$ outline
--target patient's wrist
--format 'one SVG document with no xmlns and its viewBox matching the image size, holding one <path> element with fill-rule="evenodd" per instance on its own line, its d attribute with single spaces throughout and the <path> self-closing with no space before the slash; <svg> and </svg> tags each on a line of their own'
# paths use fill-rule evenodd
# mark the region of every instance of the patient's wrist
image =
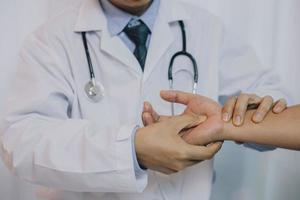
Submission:
<svg viewBox="0 0 300 200">
<path fill-rule="evenodd" d="M 234 126 L 232 122 L 233 121 L 228 121 L 230 122 L 224 122 L 223 126 L 219 134 L 218 134 L 216 139 L 219 141 L 232 140 L 234 140 L 234 131 L 236 131 L 237 127 Z"/>
</svg>

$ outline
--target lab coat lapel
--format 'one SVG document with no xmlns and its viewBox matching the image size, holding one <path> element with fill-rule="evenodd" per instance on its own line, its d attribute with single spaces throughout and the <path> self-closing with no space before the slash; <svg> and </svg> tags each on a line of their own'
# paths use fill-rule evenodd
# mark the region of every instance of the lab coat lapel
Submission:
<svg viewBox="0 0 300 200">
<path fill-rule="evenodd" d="M 142 72 L 141 68 L 137 60 L 134 56 L 134 55 L 126 46 L 121 39 L 117 36 L 112 37 L 108 32 L 109 31 L 103 31 L 101 35 L 101 42 L 100 46 L 101 50 L 105 52 L 115 59 L 123 63 L 130 70 L 134 73 L 139 76 L 141 76 Z"/>
<path fill-rule="evenodd" d="M 144 73 L 144 80 L 146 80 L 149 76 L 159 61 L 166 52 L 174 40 L 174 36 L 168 23 L 164 21 L 157 21 L 157 23 L 154 28 L 153 31 L 151 40 L 148 51 Z"/>
<path fill-rule="evenodd" d="M 176 35 L 172 32 L 171 27 L 172 23 L 181 20 L 186 20 L 190 18 L 188 14 L 181 3 L 176 0 L 162 0 L 161 3 L 157 18 L 152 32 L 152 36 L 149 47 L 148 52 L 144 74 L 144 81 L 149 77 L 151 73 L 158 64 L 158 63 L 164 56 L 169 49 L 173 42 L 175 42 Z"/>
<path fill-rule="evenodd" d="M 114 59 L 119 61 L 127 67 L 133 72 L 137 75 L 141 76 L 142 72 L 140 66 L 138 62 L 132 53 L 121 40 L 118 36 L 110 36 L 107 26 L 107 20 L 100 5 L 98 0 L 85 0 L 82 4 L 79 11 L 75 25 L 74 30 L 76 32 L 94 32 L 99 35 L 100 41 L 100 50 L 106 53 L 112 58 L 108 59 Z"/>
</svg>

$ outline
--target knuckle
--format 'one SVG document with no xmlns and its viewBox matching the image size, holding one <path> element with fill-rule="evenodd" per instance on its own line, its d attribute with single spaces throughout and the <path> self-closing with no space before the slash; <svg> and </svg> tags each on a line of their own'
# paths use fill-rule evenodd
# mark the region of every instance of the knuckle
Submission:
<svg viewBox="0 0 300 200">
<path fill-rule="evenodd" d="M 236 116 L 238 113 L 239 115 L 243 113 L 246 109 L 244 107 L 240 106 L 239 106 L 237 107 L 236 107 L 235 112 Z"/>
<path fill-rule="evenodd" d="M 240 94 L 239 98 L 249 98 L 250 96 L 250 95 L 246 93 L 241 93 L 243 94 Z"/>
<path fill-rule="evenodd" d="M 218 120 L 215 124 L 215 127 L 216 133 L 219 133 L 222 129 L 224 125 L 224 122 L 222 120 Z M 208 134 L 212 137 L 215 136 L 212 134 Z M 212 139 L 214 138 L 210 138 Z"/>
<path fill-rule="evenodd" d="M 182 152 L 181 150 L 179 154 L 180 158 L 180 159 L 185 160 L 189 158 L 189 151 L 187 150 L 182 150 Z"/>
<path fill-rule="evenodd" d="M 224 105 L 223 110 L 227 110 L 231 108 L 233 104 L 233 102 L 231 101 L 227 101 Z"/>
<path fill-rule="evenodd" d="M 261 96 L 260 98 L 259 96 L 255 94 L 251 94 L 249 99 L 251 100 L 249 101 L 256 102 L 257 102 L 261 100 Z"/>
<path fill-rule="evenodd" d="M 262 105 L 259 111 L 261 113 L 266 113 L 270 110 L 270 106 L 268 106 L 264 105 L 263 107 Z"/>
<path fill-rule="evenodd" d="M 222 109 L 222 113 L 229 113 L 227 114 L 232 115 L 234 108 L 234 104 L 229 104 L 231 105 L 224 105 L 226 106 Z"/>
<path fill-rule="evenodd" d="M 179 166 L 178 162 L 174 162 L 172 166 L 170 167 L 172 171 L 177 172 L 179 171 Z"/>
<path fill-rule="evenodd" d="M 238 97 L 236 96 L 231 96 L 227 99 L 230 100 L 234 100 Z"/>
<path fill-rule="evenodd" d="M 176 155 L 176 159 L 180 160 L 184 160 L 188 158 L 188 154 L 187 150 L 179 150 L 181 151 L 177 151 L 175 155 Z"/>
<path fill-rule="evenodd" d="M 167 175 L 171 175 L 175 173 L 176 172 L 170 171 L 164 173 Z"/>
<path fill-rule="evenodd" d="M 165 171 L 164 171 L 161 173 L 168 175 L 174 174 L 176 172 L 169 170 Z"/>
<path fill-rule="evenodd" d="M 169 152 L 170 154 L 170 158 L 174 161 L 182 159 L 181 158 L 181 152 L 176 149 L 172 150 L 174 151 Z"/>
<path fill-rule="evenodd" d="M 232 96 L 228 98 L 230 99 L 227 100 L 227 104 L 231 105 L 232 104 L 236 101 L 238 97 L 236 96 Z"/>
<path fill-rule="evenodd" d="M 186 168 L 185 164 L 182 162 L 177 162 L 174 167 L 176 168 L 174 170 L 178 172 L 181 171 Z"/>
<path fill-rule="evenodd" d="M 287 103 L 286 99 L 283 99 L 283 98 L 278 101 L 278 102 L 282 104 L 286 105 Z"/>
<path fill-rule="evenodd" d="M 247 106 L 248 102 L 247 100 L 243 99 L 241 99 L 241 100 L 237 102 L 235 107 L 243 107 Z"/>
<path fill-rule="evenodd" d="M 232 110 L 227 106 L 225 105 L 222 110 L 222 113 L 228 113 Z"/>
<path fill-rule="evenodd" d="M 171 120 L 167 122 L 166 125 L 167 126 L 169 131 L 172 133 L 179 132 L 180 130 L 179 129 L 181 128 L 178 128 L 178 124 L 172 120 Z"/>
<path fill-rule="evenodd" d="M 210 148 L 208 151 L 207 157 L 209 158 L 207 159 L 213 159 L 217 152 L 218 152 L 219 148 Z"/>
<path fill-rule="evenodd" d="M 171 128 L 174 123 L 174 119 L 170 119 L 172 120 L 167 120 L 166 123 L 167 126 L 171 126 Z"/>
<path fill-rule="evenodd" d="M 214 156 L 214 152 L 210 150 L 207 152 L 206 158 L 207 160 L 211 160 Z"/>
<path fill-rule="evenodd" d="M 269 95 L 268 95 L 264 97 L 264 99 L 269 101 L 273 101 L 273 97 Z"/>
</svg>

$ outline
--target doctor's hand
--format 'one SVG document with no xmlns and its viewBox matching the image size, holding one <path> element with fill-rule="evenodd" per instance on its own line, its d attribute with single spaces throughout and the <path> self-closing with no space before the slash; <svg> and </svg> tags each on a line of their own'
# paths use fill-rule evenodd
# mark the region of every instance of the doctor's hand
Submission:
<svg viewBox="0 0 300 200">
<path fill-rule="evenodd" d="M 273 98 L 270 96 L 260 97 L 254 94 L 240 94 L 242 95 L 230 97 L 226 102 L 223 108 L 223 112 L 222 117 L 225 122 L 228 122 L 232 120 L 233 124 L 236 126 L 242 126 L 244 122 L 244 120 L 247 110 L 253 109 L 257 109 L 254 113 L 252 117 L 252 121 L 256 123 L 258 123 L 262 122 L 270 111 L 272 111 L 277 114 L 282 112 L 287 108 L 287 104 L 285 99 L 281 99 L 274 103 Z"/>
<path fill-rule="evenodd" d="M 161 97 L 165 100 L 169 102 L 179 103 L 187 106 L 183 114 L 192 114 L 200 116 L 205 116 L 207 120 L 196 127 L 191 128 L 182 132 L 181 134 L 184 140 L 190 144 L 199 145 L 206 145 L 212 142 L 212 138 L 218 138 L 214 136 L 223 130 L 224 122 L 222 119 L 222 109 L 220 105 L 216 102 L 209 98 L 202 96 L 189 93 L 182 92 L 176 91 L 161 91 Z M 144 110 L 142 114 L 143 121 L 145 126 L 161 121 L 163 121 L 169 118 L 168 116 L 162 116 L 156 113 L 150 103 L 145 102 L 144 106 Z"/>
<path fill-rule="evenodd" d="M 221 143 L 217 143 L 206 146 L 197 146 L 186 143 L 179 134 L 183 130 L 194 127 L 206 120 L 206 117 L 202 117 L 191 114 L 184 114 L 186 115 L 171 117 L 163 121 L 161 121 L 143 128 L 138 129 L 135 138 L 135 144 L 136 152 L 139 164 L 147 168 L 167 174 L 175 173 L 204 160 L 210 159 L 218 152 L 221 147 Z"/>
</svg>

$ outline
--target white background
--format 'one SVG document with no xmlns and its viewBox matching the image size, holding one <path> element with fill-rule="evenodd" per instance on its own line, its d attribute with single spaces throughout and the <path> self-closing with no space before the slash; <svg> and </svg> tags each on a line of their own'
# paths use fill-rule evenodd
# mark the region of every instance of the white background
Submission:
<svg viewBox="0 0 300 200">
<path fill-rule="evenodd" d="M 297 78 L 300 74 L 300 0 L 185 0 L 206 8 L 215 14 L 221 17 L 225 24 L 252 45 L 261 59 L 263 64 L 278 68 L 285 78 L 283 84 L 287 85 L 293 95 L 292 103 L 300 103 L 300 90 L 298 85 Z M 259 153 L 231 143 L 226 143 L 220 154 L 217 154 L 215 166 L 217 173 L 217 178 L 213 190 L 212 200 L 300 200 L 300 153 L 286 150 L 278 150 L 267 153 Z M 5 95 L 6 89 L 11 76 L 13 76 L 16 63 L 17 54 L 24 37 L 51 16 L 63 9 L 69 4 L 81 0 L 0 0 L 0 23 L 1 27 L 0 36 L 0 112 L 1 110 L 1 101 Z M 34 187 L 11 176 L 0 161 L 0 200 L 34 200 Z"/>
</svg>

